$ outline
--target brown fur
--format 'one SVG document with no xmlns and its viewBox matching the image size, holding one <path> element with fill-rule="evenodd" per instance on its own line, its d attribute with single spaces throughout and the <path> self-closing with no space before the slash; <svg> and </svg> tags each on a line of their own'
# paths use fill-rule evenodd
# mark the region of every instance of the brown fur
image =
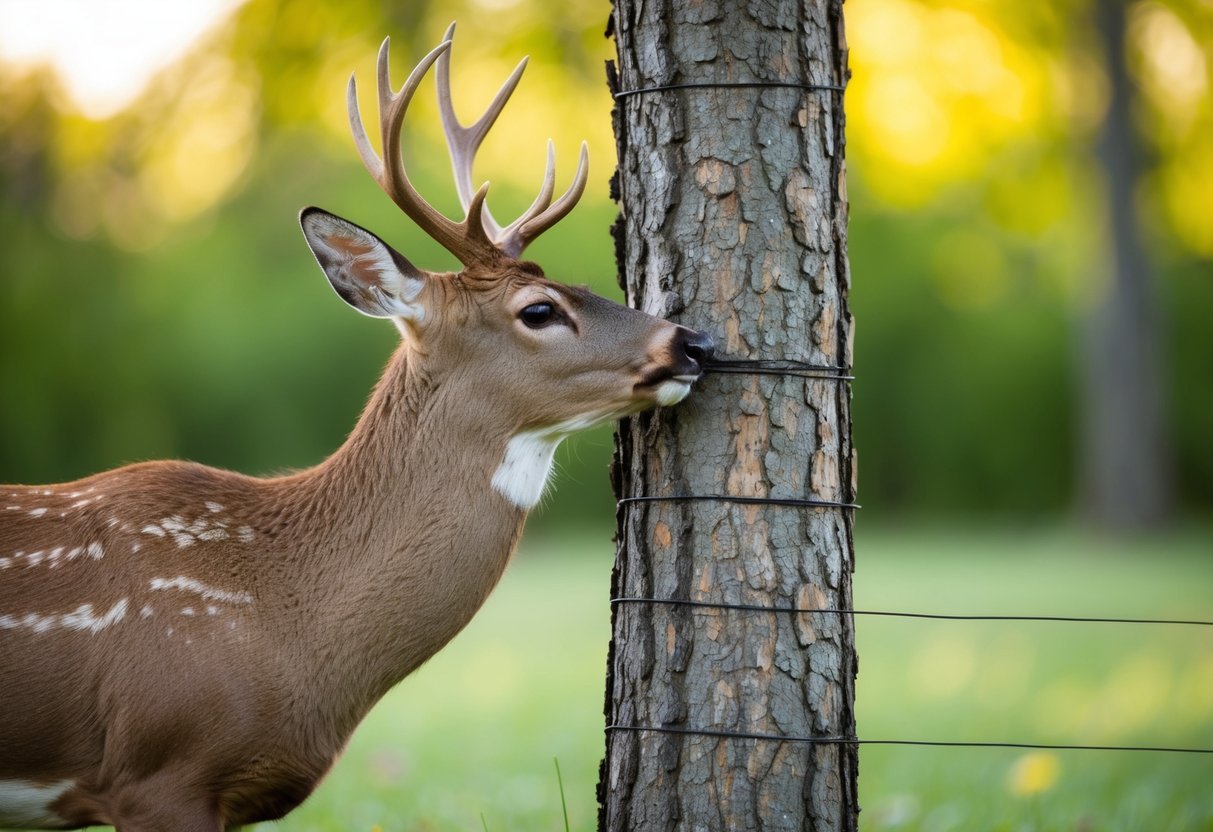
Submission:
<svg viewBox="0 0 1213 832">
<path fill-rule="evenodd" d="M 302 474 L 263 480 L 183 462 L 145 462 L 51 488 L 0 488 L 0 556 L 61 549 L 56 560 L 13 559 L 0 573 L 0 615 L 63 615 L 88 602 L 98 617 L 127 598 L 125 617 L 93 633 L 57 625 L 39 633 L 26 626 L 0 629 L 0 663 L 5 679 L 0 710 L 0 780 L 75 783 L 53 806 L 66 828 L 109 822 L 124 830 L 217 830 L 283 815 L 308 796 L 366 712 L 389 688 L 433 654 L 465 625 L 498 581 L 518 539 L 525 513 L 489 485 L 511 435 L 592 411 L 618 414 L 652 405 L 652 388 L 641 381 L 657 369 L 686 371 L 687 357 L 676 355 L 685 330 L 519 269 L 436 278 L 426 291 L 428 308 L 453 312 L 409 330 L 348 441 L 326 461 Z M 530 331 L 518 324 L 514 310 L 533 296 L 556 299 L 579 327 Z M 151 580 L 182 577 L 250 601 L 212 601 L 180 588 L 149 589 Z M 175 517 L 170 526 L 225 532 L 224 538 L 180 543 L 143 529 Z M 102 557 L 69 552 L 98 543 Z"/>
</svg>

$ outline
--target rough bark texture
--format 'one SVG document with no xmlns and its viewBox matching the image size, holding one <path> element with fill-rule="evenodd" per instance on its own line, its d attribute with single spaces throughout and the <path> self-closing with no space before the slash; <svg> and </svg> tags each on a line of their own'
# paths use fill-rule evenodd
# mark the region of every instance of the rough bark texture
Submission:
<svg viewBox="0 0 1213 832">
<path fill-rule="evenodd" d="M 837 92 L 731 88 L 648 93 L 620 100 L 615 117 L 620 165 L 615 184 L 621 215 L 615 230 L 621 278 L 631 304 L 717 335 L 723 357 L 785 359 L 850 367 L 852 322 L 847 306 L 846 204 L 841 97 Z M 606 704 L 607 724 L 664 726 L 803 736 L 854 736 L 854 644 L 851 618 L 829 614 L 796 615 L 629 604 L 614 609 Z M 712 375 L 679 407 L 625 422 L 617 438 L 615 485 L 618 496 L 716 494 L 852 501 L 854 494 L 849 387 L 840 382 L 769 376 Z M 611 730 L 599 785 L 602 830 L 855 830 L 857 754 L 853 746 Z M 853 548 L 850 512 L 843 510 L 691 502 L 635 504 L 620 509 L 614 594 L 822 608 L 850 608 Z M 848 77 L 841 6 L 834 1 L 764 2 L 616 0 L 612 21 L 620 64 L 608 70 L 616 90 L 697 81 L 793 81 L 840 85 Z"/>
<path fill-rule="evenodd" d="M 1098 0 L 1093 9 L 1095 27 L 1103 49 L 1109 81 L 1109 105 L 1099 132 L 1096 157 L 1104 175 L 1107 209 L 1105 222 L 1107 283 L 1088 314 L 1083 334 L 1083 393 L 1082 460 L 1084 510 L 1095 523 L 1105 528 L 1140 529 L 1159 525 L 1172 513 L 1174 497 L 1172 451 L 1168 438 L 1165 401 L 1161 327 L 1153 277 L 1140 235 L 1135 190 L 1140 166 L 1135 147 L 1130 104 L 1133 92 L 1125 57 L 1125 5 L 1124 0 Z"/>
</svg>

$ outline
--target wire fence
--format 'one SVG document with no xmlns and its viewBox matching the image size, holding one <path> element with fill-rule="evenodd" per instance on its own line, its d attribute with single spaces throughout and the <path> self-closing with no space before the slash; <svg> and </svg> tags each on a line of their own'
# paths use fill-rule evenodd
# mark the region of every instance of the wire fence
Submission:
<svg viewBox="0 0 1213 832">
<path fill-rule="evenodd" d="M 892 610 L 817 608 L 722 602 L 684 598 L 664 598 L 633 596 L 620 596 L 611 599 L 612 608 L 627 606 L 666 606 L 702 612 L 754 612 L 775 615 L 812 615 L 863 616 L 950 621 L 1044 622 L 1066 624 L 1113 624 L 1131 626 L 1213 627 L 1213 620 L 1133 617 L 972 613 L 960 614 Z M 966 741 L 923 739 L 882 739 L 851 736 L 803 736 L 680 725 L 638 725 L 608 724 L 605 732 L 627 732 L 714 737 L 722 739 L 821 745 L 866 745 L 959 748 L 998 748 L 1111 752 L 1145 752 L 1196 755 L 1213 755 L 1213 747 L 1196 747 L 1051 743 L 1015 740 L 1003 741 Z M 776 375 L 847 383 L 854 379 L 849 368 L 784 360 L 734 360 L 712 360 L 703 367 L 706 373 Z M 616 505 L 619 510 L 650 503 L 716 502 L 820 510 L 855 510 L 861 508 L 857 503 L 809 498 L 782 498 L 685 494 L 632 496 L 620 499 Z"/>
<path fill-rule="evenodd" d="M 692 599 L 621 596 L 610 599 L 612 607 L 627 605 L 663 605 L 705 612 L 759 612 L 768 614 L 866 616 L 952 621 L 1002 621 L 1077 624 L 1161 625 L 1189 627 L 1213 627 L 1213 620 L 1042 615 L 980 614 L 951 614 L 902 611 L 799 607 L 705 601 Z M 611 724 L 606 727 L 607 733 L 620 731 L 715 737 L 725 739 L 768 741 L 820 745 L 849 745 L 918 746 L 956 748 L 995 748 L 1127 752 L 1152 752 L 1203 755 L 1213 755 L 1213 747 L 1195 747 L 1046 743 L 1016 740 L 1004 741 L 963 741 L 924 739 L 883 739 L 837 736 L 803 736 L 668 725 L 631 725 Z"/>
</svg>

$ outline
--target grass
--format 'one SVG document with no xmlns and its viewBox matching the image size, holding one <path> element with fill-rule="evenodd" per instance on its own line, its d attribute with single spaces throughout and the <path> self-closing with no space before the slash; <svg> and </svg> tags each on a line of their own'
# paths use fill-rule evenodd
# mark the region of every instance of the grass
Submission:
<svg viewBox="0 0 1213 832">
<path fill-rule="evenodd" d="M 980 622 L 963 623 L 868 619 L 858 625 L 860 664 L 858 713 L 860 736 L 969 740 L 1032 740 L 1049 743 L 1213 746 L 1213 630 L 1167 626 Z M 1213 757 L 1124 753 L 867 747 L 861 753 L 861 792 L 866 829 L 948 830 L 1213 830 Z M 1112 544 L 1056 535 L 879 537 L 866 550 L 861 539 L 856 605 L 909 610 L 1213 618 L 1213 547 L 1208 538 Z"/>
<path fill-rule="evenodd" d="M 362 725 L 343 758 L 315 795 L 284 822 L 258 829 L 411 832 L 487 829 L 491 832 L 595 829 L 597 767 L 603 751 L 602 716 L 611 550 L 609 543 L 570 541 L 567 545 L 531 544 L 525 548 L 484 610 L 450 646 L 391 693 Z M 1095 744 L 1164 744 L 1213 746 L 1213 632 L 1200 628 L 1045 623 L 941 622 L 864 618 L 859 621 L 859 734 L 877 738 L 1022 740 Z M 855 606 L 918 611 L 1098 614 L 1213 618 L 1213 546 L 1207 534 L 1115 543 L 1068 533 L 860 532 Z M 1213 758 L 1206 756 L 883 747 L 868 746 L 861 753 L 862 830 L 953 830 L 1099 830 L 1213 830 Z M 563 789 L 552 766 L 554 756 L 563 772 Z"/>
</svg>

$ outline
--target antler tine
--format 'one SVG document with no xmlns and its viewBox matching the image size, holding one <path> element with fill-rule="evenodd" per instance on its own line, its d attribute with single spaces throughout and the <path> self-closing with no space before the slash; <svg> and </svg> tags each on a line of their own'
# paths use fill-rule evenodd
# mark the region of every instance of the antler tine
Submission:
<svg viewBox="0 0 1213 832">
<path fill-rule="evenodd" d="M 547 154 L 543 181 L 539 192 L 531 204 L 524 212 L 497 235 L 497 244 L 510 256 L 517 257 L 526 245 L 519 236 L 519 228 L 533 217 L 545 210 L 551 203 L 555 185 L 555 152 L 554 143 L 550 138 L 547 143 Z"/>
<path fill-rule="evenodd" d="M 436 83 L 440 113 L 450 155 L 457 192 L 461 203 L 466 209 L 472 196 L 473 170 L 474 157 L 481 143 L 492 127 L 515 90 L 527 65 L 527 58 L 522 59 L 493 98 L 485 111 L 476 122 L 468 126 L 462 125 L 454 111 L 450 80 L 450 49 L 439 57 L 436 66 Z M 502 229 L 486 205 L 483 214 L 486 233 L 494 241 L 500 238 Z M 453 21 L 444 34 L 444 40 L 452 41 L 456 26 Z"/>
<path fill-rule="evenodd" d="M 518 257 L 526 246 L 569 213 L 575 206 L 583 194 L 588 178 L 588 145 L 583 141 L 580 148 L 578 166 L 572 183 L 566 192 L 551 205 L 547 205 L 554 185 L 554 166 L 550 166 L 553 155 L 549 155 L 550 165 L 540 196 L 524 214 L 509 227 L 513 230 L 507 239 L 499 239 L 496 245 L 511 257 Z"/>
<path fill-rule="evenodd" d="M 350 126 L 358 153 L 366 169 L 377 182 L 382 183 L 383 175 L 383 163 L 371 145 L 370 141 L 362 121 L 358 103 L 355 76 L 351 74 L 347 87 L 347 108 Z"/>
<path fill-rule="evenodd" d="M 499 257 L 499 250 L 487 236 L 483 224 L 484 200 L 487 184 L 464 203 L 467 214 L 461 223 L 454 222 L 437 211 L 414 188 L 405 171 L 399 147 L 402 121 L 413 96 L 430 66 L 451 48 L 448 39 L 429 52 L 413 70 L 399 92 L 392 92 L 388 56 L 391 38 L 386 38 L 379 51 L 377 73 L 382 159 L 376 154 L 366 133 L 358 107 L 355 80 L 352 75 L 347 90 L 347 103 L 351 128 L 356 146 L 366 169 L 396 204 L 428 234 L 446 248 L 466 265 L 493 261 Z"/>
<path fill-rule="evenodd" d="M 392 89 L 389 68 L 390 38 L 386 38 L 380 48 L 377 65 L 377 77 L 382 159 L 375 151 L 366 132 L 359 109 L 355 77 L 351 76 L 347 90 L 347 104 L 351 129 L 357 150 L 368 172 L 401 209 L 428 234 L 467 265 L 495 262 L 503 254 L 517 258 L 528 244 L 570 212 L 584 192 L 588 174 L 588 149 L 583 141 L 573 184 L 555 203 L 551 202 L 555 184 L 555 148 L 549 139 L 545 174 L 539 194 L 522 215 L 503 229 L 490 214 L 485 203 L 488 183 L 472 193 L 472 168 L 475 154 L 518 84 L 528 61 L 520 61 L 478 120 L 470 126 L 461 125 L 454 111 L 450 89 L 449 57 L 455 26 L 453 22 L 445 33 L 445 39 L 421 60 L 398 92 Z M 418 193 L 407 176 L 400 151 L 401 126 L 409 104 L 426 72 L 435 62 L 440 113 L 454 172 L 457 193 L 467 215 L 459 224 L 439 213 Z"/>
</svg>

